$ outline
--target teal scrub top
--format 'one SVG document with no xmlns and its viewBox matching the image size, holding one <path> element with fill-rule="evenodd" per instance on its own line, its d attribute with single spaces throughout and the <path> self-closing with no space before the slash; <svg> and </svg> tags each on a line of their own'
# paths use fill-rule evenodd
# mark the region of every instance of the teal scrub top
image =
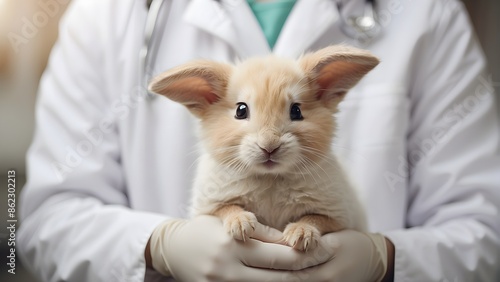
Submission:
<svg viewBox="0 0 500 282">
<path fill-rule="evenodd" d="M 297 0 L 278 0 L 263 2 L 258 2 L 255 0 L 247 0 L 248 3 L 261 27 L 269 45 L 272 50 L 278 38 L 282 28 L 296 1 Z"/>
</svg>

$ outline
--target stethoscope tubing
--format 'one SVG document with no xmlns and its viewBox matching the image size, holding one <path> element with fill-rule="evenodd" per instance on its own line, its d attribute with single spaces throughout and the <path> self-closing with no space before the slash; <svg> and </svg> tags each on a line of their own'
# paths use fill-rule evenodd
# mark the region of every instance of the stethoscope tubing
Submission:
<svg viewBox="0 0 500 282">
<path fill-rule="evenodd" d="M 146 87 L 147 94 L 149 98 L 155 97 L 155 95 L 151 93 L 147 90 L 148 84 L 151 77 L 148 74 L 148 66 L 151 59 L 151 52 L 154 39 L 155 41 L 154 34 L 157 23 L 159 13 L 164 2 L 164 0 L 147 0 L 148 10 L 145 28 L 143 45 L 140 51 L 139 58 L 139 65 L 140 73 L 141 85 Z"/>
</svg>

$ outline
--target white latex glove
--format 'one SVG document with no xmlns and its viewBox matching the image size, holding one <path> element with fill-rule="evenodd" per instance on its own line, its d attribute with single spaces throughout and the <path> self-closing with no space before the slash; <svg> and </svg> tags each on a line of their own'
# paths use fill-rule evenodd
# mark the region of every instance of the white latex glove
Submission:
<svg viewBox="0 0 500 282">
<path fill-rule="evenodd" d="M 354 282 L 365 282 L 381 281 L 386 273 L 387 267 L 387 248 L 385 238 L 382 234 L 364 233 L 351 230 L 345 230 L 324 235 L 321 237 L 318 247 L 311 252 L 320 252 L 325 249 L 325 253 L 333 253 L 328 262 L 312 268 L 304 270 L 289 273 L 284 281 L 331 281 Z"/>
<path fill-rule="evenodd" d="M 331 253 L 321 255 L 321 257 L 312 258 L 311 255 L 296 251 L 288 246 L 268 242 L 277 242 L 282 240 L 282 233 L 277 230 L 258 224 L 252 237 L 256 239 L 250 239 L 245 242 L 238 241 L 229 236 L 224 228 L 220 219 L 212 216 L 199 216 L 189 220 L 176 219 L 166 221 L 154 230 L 150 239 L 150 250 L 153 268 L 162 274 L 168 276 L 172 276 L 178 281 L 286 281 L 290 274 L 290 270 L 300 270 L 323 263 L 331 258 Z"/>
</svg>

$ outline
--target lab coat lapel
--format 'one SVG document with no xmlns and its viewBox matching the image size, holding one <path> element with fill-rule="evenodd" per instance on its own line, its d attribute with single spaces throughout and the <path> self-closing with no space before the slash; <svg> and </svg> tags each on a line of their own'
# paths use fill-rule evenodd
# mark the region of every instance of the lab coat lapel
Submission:
<svg viewBox="0 0 500 282">
<path fill-rule="evenodd" d="M 267 54 L 271 52 L 263 33 L 248 4 L 243 0 L 224 0 L 220 1 L 208 0 L 192 0 L 184 14 L 184 20 L 192 25 L 225 41 L 232 46 L 241 59 L 253 56 Z"/>
<path fill-rule="evenodd" d="M 339 19 L 339 14 L 335 1 L 329 0 L 298 0 L 283 27 L 274 49 L 274 53 L 278 55 L 292 58 L 296 58 L 311 47 L 311 45 L 323 35 L 327 29 L 332 28 L 333 24 Z"/>
</svg>

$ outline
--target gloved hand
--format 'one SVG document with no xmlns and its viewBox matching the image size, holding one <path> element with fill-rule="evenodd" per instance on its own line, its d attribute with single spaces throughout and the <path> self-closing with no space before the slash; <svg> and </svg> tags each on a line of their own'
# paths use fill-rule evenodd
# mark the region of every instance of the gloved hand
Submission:
<svg viewBox="0 0 500 282">
<path fill-rule="evenodd" d="M 178 281 L 288 281 L 290 270 L 299 270 L 323 263 L 331 257 L 333 253 L 325 253 L 318 257 L 311 258 L 311 255 L 296 251 L 288 246 L 274 243 L 265 243 L 282 241 L 282 233 L 274 229 L 258 224 L 251 239 L 242 242 L 235 240 L 227 234 L 220 219 L 212 216 L 199 216 L 189 220 L 175 219 L 166 221 L 158 226 L 153 232 L 150 239 L 150 250 L 153 268 L 157 271 L 167 276 L 172 276 Z"/>
<path fill-rule="evenodd" d="M 331 281 L 354 282 L 365 282 L 381 281 L 387 270 L 387 249 L 385 237 L 382 234 L 364 233 L 352 230 L 345 230 L 323 235 L 315 252 L 325 249 L 329 254 L 332 249 L 333 254 L 326 263 L 309 269 L 289 273 L 285 281 Z"/>
</svg>

